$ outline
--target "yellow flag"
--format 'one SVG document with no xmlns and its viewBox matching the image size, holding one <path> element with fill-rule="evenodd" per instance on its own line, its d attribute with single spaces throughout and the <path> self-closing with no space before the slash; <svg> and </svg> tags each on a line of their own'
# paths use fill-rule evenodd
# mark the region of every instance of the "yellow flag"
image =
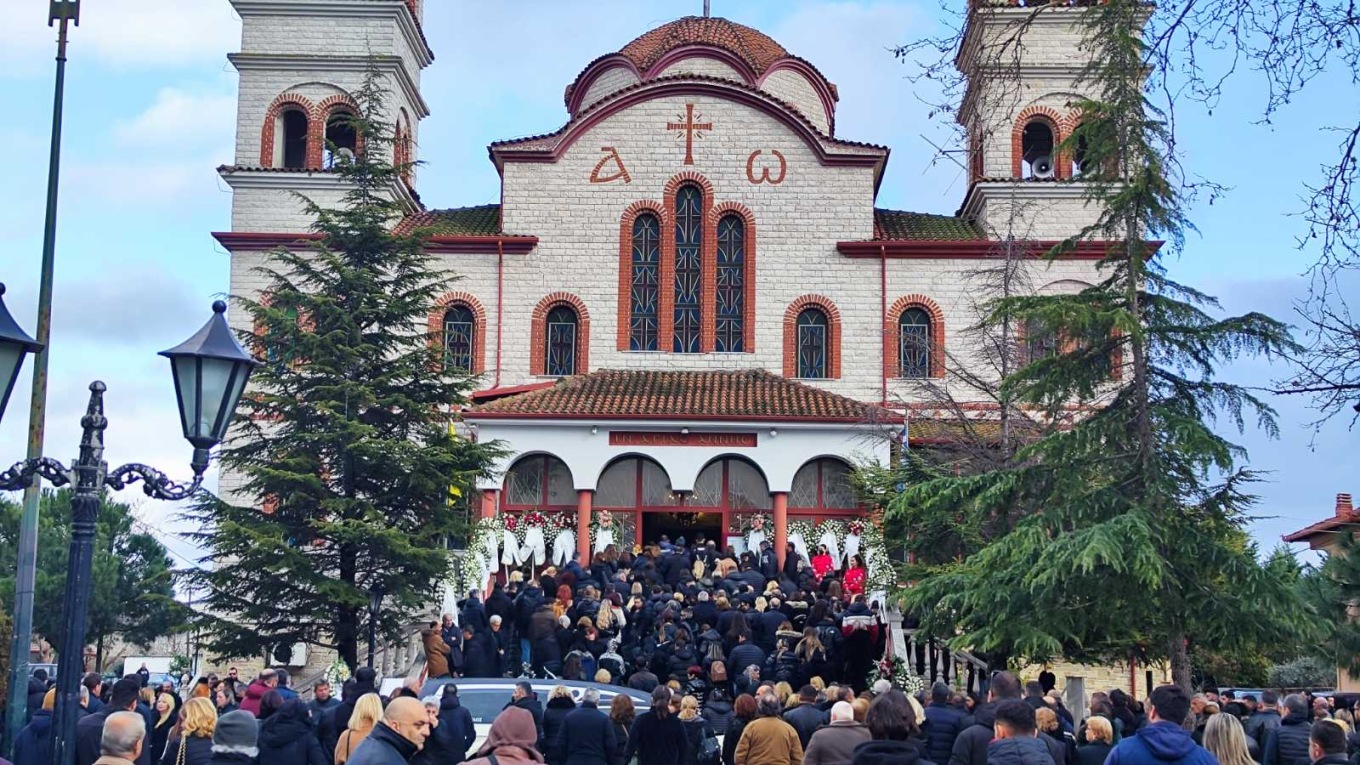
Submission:
<svg viewBox="0 0 1360 765">
<path fill-rule="evenodd" d="M 454 503 L 462 497 L 462 491 L 457 485 L 449 484 L 449 492 L 450 502 Z M 451 438 L 458 439 L 454 422 L 451 418 L 448 425 L 448 431 Z"/>
</svg>

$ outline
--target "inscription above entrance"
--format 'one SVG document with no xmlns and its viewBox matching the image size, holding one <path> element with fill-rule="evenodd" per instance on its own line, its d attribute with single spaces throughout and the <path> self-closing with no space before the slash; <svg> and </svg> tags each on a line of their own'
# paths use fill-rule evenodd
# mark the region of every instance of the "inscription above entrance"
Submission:
<svg viewBox="0 0 1360 765">
<path fill-rule="evenodd" d="M 611 446 L 676 446 L 738 448 L 755 448 L 758 444 L 757 433 L 652 432 L 648 431 L 611 431 L 609 441 Z"/>
</svg>

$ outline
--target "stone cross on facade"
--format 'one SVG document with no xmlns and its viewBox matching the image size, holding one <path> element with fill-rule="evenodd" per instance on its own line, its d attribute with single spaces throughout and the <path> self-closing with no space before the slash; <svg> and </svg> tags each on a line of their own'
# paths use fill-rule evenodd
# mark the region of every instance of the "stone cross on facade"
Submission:
<svg viewBox="0 0 1360 765">
<path fill-rule="evenodd" d="M 699 134 L 698 138 L 703 139 L 703 131 L 709 131 L 713 129 L 713 122 L 695 122 L 694 103 L 687 103 L 684 122 L 667 122 L 667 129 L 674 131 L 684 131 L 686 142 L 686 155 L 683 165 L 694 165 L 692 153 L 693 140 L 697 131 Z"/>
</svg>

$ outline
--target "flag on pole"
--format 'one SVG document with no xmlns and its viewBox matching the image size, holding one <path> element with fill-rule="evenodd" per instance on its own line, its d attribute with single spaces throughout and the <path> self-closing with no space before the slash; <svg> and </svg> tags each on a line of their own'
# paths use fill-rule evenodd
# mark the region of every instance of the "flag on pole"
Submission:
<svg viewBox="0 0 1360 765">
<path fill-rule="evenodd" d="M 901 463 L 904 468 L 906 457 L 909 451 L 909 411 L 904 409 L 903 418 L 903 426 L 898 435 L 899 444 L 901 449 Z M 907 484 L 903 481 L 899 481 L 895 487 L 899 493 L 905 490 Z"/>
<path fill-rule="evenodd" d="M 451 505 L 456 504 L 459 499 L 463 496 L 461 489 L 455 484 L 451 483 L 449 486 L 449 500 Z M 448 431 L 451 438 L 456 440 L 458 437 L 454 421 L 450 418 L 448 426 Z"/>
</svg>

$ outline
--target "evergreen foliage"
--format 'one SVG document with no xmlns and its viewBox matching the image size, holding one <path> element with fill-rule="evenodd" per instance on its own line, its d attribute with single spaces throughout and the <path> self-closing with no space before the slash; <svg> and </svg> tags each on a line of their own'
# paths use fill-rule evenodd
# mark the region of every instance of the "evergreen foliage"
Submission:
<svg viewBox="0 0 1360 765">
<path fill-rule="evenodd" d="M 1347 668 L 1352 675 L 1360 676 L 1360 622 L 1356 618 L 1358 612 L 1355 604 L 1360 603 L 1360 542 L 1354 532 L 1345 532 L 1338 537 L 1336 546 L 1327 556 L 1321 566 L 1307 571 L 1298 584 L 1303 598 L 1317 618 L 1311 622 L 1318 627 L 1318 634 L 1314 643 L 1333 665 Z"/>
<path fill-rule="evenodd" d="M 1006 297 L 992 303 L 988 320 L 1025 326 L 1031 337 L 1050 336 L 1057 351 L 1023 366 L 1002 383 L 1013 400 L 1057 418 L 1075 404 L 1081 414 L 1067 427 L 1020 448 L 1015 465 L 980 474 L 940 475 L 912 485 L 890 502 L 890 516 L 989 517 L 1022 507 L 1027 514 L 963 561 L 940 564 L 904 594 L 907 604 L 936 635 L 950 635 L 953 645 L 1043 659 L 1059 654 L 1075 659 L 1169 659 L 1175 682 L 1190 687 L 1189 644 L 1254 646 L 1295 635 L 1300 607 L 1290 584 L 1274 578 L 1244 534 L 1254 473 L 1239 465 L 1245 453 L 1212 429 L 1219 422 L 1242 428 L 1248 418 L 1273 435 L 1274 411 L 1250 391 L 1217 378 L 1217 366 L 1242 356 L 1296 351 L 1286 326 L 1262 314 L 1220 318 L 1213 298 L 1167 278 L 1154 239 L 1179 245 L 1189 225 L 1182 207 L 1186 187 L 1177 175 L 1164 118 L 1145 96 L 1146 57 L 1140 32 L 1149 9 L 1138 0 L 1111 0 L 1084 8 L 1085 48 L 1095 61 L 1083 77 L 1092 97 L 1076 106 L 1083 118 L 1064 150 L 1083 144 L 1086 188 L 1099 220 L 1050 253 L 1055 256 L 1081 238 L 1110 242 L 1097 284 L 1074 294 Z"/>
<path fill-rule="evenodd" d="M 372 591 L 384 593 L 378 623 L 380 634 L 394 636 L 402 623 L 436 602 L 452 563 L 444 540 L 460 531 L 460 513 L 450 504 L 451 485 L 467 498 L 498 454 L 498 447 L 455 437 L 450 430 L 451 413 L 467 401 L 475 379 L 443 369 L 439 339 L 425 329 L 429 308 L 450 286 L 451 274 L 431 268 L 422 234 L 396 235 L 389 229 L 404 211 L 394 196 L 403 168 L 388 162 L 393 134 L 381 116 L 386 95 L 373 71 L 354 95 L 360 111 L 351 121 L 363 144 L 355 158 L 337 157 L 336 171 L 348 188 L 341 205 L 330 209 L 305 200 L 322 240 L 307 249 L 279 249 L 257 270 L 269 281 L 263 298 L 234 297 L 260 330 L 247 339 L 264 360 L 240 406 L 232 438 L 222 451 L 221 464 L 243 479 L 232 495 L 244 505 L 209 496 L 187 514 L 203 528 L 193 536 L 210 552 L 191 578 L 202 590 L 208 650 L 227 656 L 256 656 L 280 644 L 302 642 L 336 649 L 344 661 L 355 667 Z"/>
<path fill-rule="evenodd" d="M 149 533 L 138 529 L 130 506 L 103 496 L 97 520 L 86 640 L 101 647 L 112 636 L 145 647 L 159 637 L 179 631 L 187 625 L 189 610 L 175 600 L 172 562 L 163 545 Z M 35 581 L 33 620 L 34 632 L 53 645 L 60 645 L 64 618 L 64 601 L 70 540 L 71 490 L 45 491 L 40 498 L 37 567 Z M 13 604 L 14 576 L 22 505 L 0 498 L 0 570 L 6 573 L 0 584 L 8 604 Z"/>
</svg>

